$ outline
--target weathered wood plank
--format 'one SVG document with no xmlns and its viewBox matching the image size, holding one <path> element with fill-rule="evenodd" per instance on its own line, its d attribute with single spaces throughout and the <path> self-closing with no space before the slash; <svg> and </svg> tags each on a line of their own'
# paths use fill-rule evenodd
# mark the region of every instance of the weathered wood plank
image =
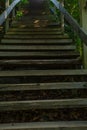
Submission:
<svg viewBox="0 0 87 130">
<path fill-rule="evenodd" d="M 80 64 L 81 63 L 80 58 L 76 58 L 78 59 L 49 59 L 45 60 L 47 59 L 43 60 L 45 59 L 37 60 L 39 59 L 35 60 L 36 59 L 32 60 L 31 59 L 29 60 L 19 60 L 21 59 L 17 60 L 12 60 L 14 59 L 10 60 L 12 59 L 8 60 L 0 60 L 0 65 L 6 65 L 4 64 L 9 65 L 34 65 L 32 64 L 37 65 L 43 65 L 50 64 L 48 65 L 56 64 L 54 65 L 59 64 L 61 64 L 59 65 L 64 64 L 62 65 L 67 64 L 67 65 L 74 64 L 72 65 L 76 64 Z"/>
<path fill-rule="evenodd" d="M 5 34 L 7 34 L 14 35 L 12 34 L 16 35 L 15 34 L 21 35 L 25 34 L 26 35 L 33 35 L 31 34 L 35 35 L 38 34 L 42 35 L 46 34 L 44 35 L 55 35 L 53 34 L 57 35 L 61 35 L 63 33 L 61 31 L 57 32 L 58 31 L 53 32 L 55 31 L 45 32 L 40 31 L 42 32 L 24 32 L 26 33 L 22 32 L 15 32 L 17 31 L 13 32 L 15 31 L 11 32 L 10 31 Z"/>
<path fill-rule="evenodd" d="M 58 52 L 58 51 L 54 53 L 54 51 L 52 52 L 53 51 L 49 52 L 45 52 L 47 51 L 43 52 L 40 51 L 38 52 L 33 51 L 35 52 L 20 52 L 14 51 L 10 52 L 12 51 L 6 51 L 8 52 L 4 51 L 1 52 L 0 50 L 0 59 L 2 57 L 3 59 L 3 56 L 6 60 L 7 57 L 11 57 L 9 58 L 13 57 L 13 58 L 17 57 L 21 57 L 23 60 L 23 57 L 27 58 L 28 57 L 39 57 L 40 58 L 41 57 L 46 58 L 47 57 L 51 58 L 56 57 L 54 58 L 58 57 L 57 58 L 63 57 L 64 60 L 65 56 L 67 58 L 74 58 L 79 56 L 79 54 L 73 51 L 73 52 L 68 51 L 70 52 Z"/>
<path fill-rule="evenodd" d="M 75 50 L 76 49 L 75 45 L 67 45 L 65 46 L 61 45 L 63 46 L 59 45 L 49 45 L 51 46 L 47 45 L 30 45 L 32 46 L 26 45 L 21 45 L 23 46 L 19 45 L 0 45 L 0 51 L 7 50 L 14 50 L 12 51 L 17 50 L 21 50 L 19 51 L 23 50 L 27 50 L 25 51 L 30 50 L 59 50 L 57 51 L 64 50 Z"/>
<path fill-rule="evenodd" d="M 54 122 L 40 122 L 26 123 L 14 123 L 4 124 L 0 124 L 0 130 L 61 130 L 59 129 L 63 130 L 61 129 L 66 130 L 87 130 L 87 121 L 58 121 Z"/>
<path fill-rule="evenodd" d="M 14 34 L 16 35 L 12 35 L 8 34 L 10 35 L 7 34 L 3 36 L 5 37 L 3 38 L 11 39 L 9 38 L 13 39 L 11 38 L 16 39 L 20 39 L 18 38 L 23 39 L 33 39 L 31 38 L 40 39 L 45 39 L 43 38 L 48 39 L 55 39 L 53 38 L 58 39 L 68 39 L 70 37 L 67 35 L 54 35 L 54 34 L 50 36 L 51 35 L 44 35 L 46 34 L 41 35 L 37 34 L 33 35 L 34 34 L 30 35 L 18 35 Z"/>
<path fill-rule="evenodd" d="M 56 90 L 54 89 L 58 90 L 61 89 L 59 90 L 66 89 L 70 89 L 68 90 L 72 89 L 76 90 L 74 89 L 87 89 L 87 82 L 63 82 L 61 83 L 33 83 L 19 84 L 0 84 L 0 91 L 22 91 L 27 90 L 25 91 L 29 90 L 33 90 L 31 91 L 36 90 Z"/>
<path fill-rule="evenodd" d="M 12 71 L 0 71 L 0 77 L 8 77 L 23 76 L 72 76 L 70 75 L 75 76 L 83 76 L 81 75 L 87 76 L 87 69 L 76 70 L 72 69 L 74 70 L 59 70 L 55 69 L 57 70 L 22 70 L 16 71 L 18 70 Z"/>
<path fill-rule="evenodd" d="M 50 109 L 65 108 L 75 108 L 79 107 L 80 108 L 87 107 L 87 100 L 86 98 L 82 99 L 83 98 L 79 99 L 81 98 L 77 99 L 63 99 L 55 100 L 57 99 L 53 100 L 34 100 L 30 101 L 32 100 L 28 101 L 3 101 L 5 102 L 1 101 L 0 104 L 0 111 L 10 111 L 21 110 L 25 110 L 34 109 L 32 108 L 37 109 Z"/>
<path fill-rule="evenodd" d="M 48 32 L 53 31 L 51 32 L 56 31 L 61 31 L 61 28 L 49 28 L 45 27 L 43 28 L 39 27 L 41 28 L 29 27 L 21 27 L 15 28 L 17 27 L 13 27 L 9 29 L 9 32 L 16 31 L 21 32 L 21 31 L 25 32 L 29 31 L 27 32 L 39 32 L 37 31 L 43 32 L 41 31 L 46 32 L 47 31 Z M 41 17 L 40 15 L 39 17 Z"/>
<path fill-rule="evenodd" d="M 27 40 L 23 39 L 3 39 L 2 38 L 1 43 L 13 43 L 11 44 L 16 43 L 22 43 L 20 44 L 24 43 L 22 44 L 26 43 L 24 44 L 29 43 L 36 44 L 40 43 L 41 44 L 45 43 L 47 44 L 50 43 L 48 44 L 55 43 L 53 44 L 57 43 L 55 44 L 62 43 L 72 43 L 72 39 L 48 39 L 50 40 L 46 39 L 40 39 L 42 40 L 38 39 L 29 39 L 31 40 L 25 39 Z"/>
</svg>

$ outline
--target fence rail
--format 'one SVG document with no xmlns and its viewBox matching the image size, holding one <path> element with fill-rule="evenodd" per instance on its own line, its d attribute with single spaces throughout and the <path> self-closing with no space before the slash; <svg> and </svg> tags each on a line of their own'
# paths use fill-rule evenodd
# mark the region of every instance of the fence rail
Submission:
<svg viewBox="0 0 87 130">
<path fill-rule="evenodd" d="M 14 8 L 21 0 L 14 0 L 9 6 L 0 16 L 0 25 L 2 25 L 5 21 L 11 12 Z"/>
</svg>

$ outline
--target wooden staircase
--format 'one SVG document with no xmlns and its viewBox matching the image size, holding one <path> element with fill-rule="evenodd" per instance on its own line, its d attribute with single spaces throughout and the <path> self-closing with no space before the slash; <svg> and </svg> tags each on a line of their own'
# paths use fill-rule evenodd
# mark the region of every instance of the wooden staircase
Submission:
<svg viewBox="0 0 87 130">
<path fill-rule="evenodd" d="M 71 38 L 69 38 L 68 34 L 61 32 L 61 28 L 59 26 L 53 27 L 48 26 L 42 27 L 32 27 L 32 28 L 25 24 L 27 21 L 23 21 L 22 25 L 24 24 L 27 26 L 21 26 L 20 23 L 22 20 L 20 22 L 15 23 L 4 36 L 0 44 L 0 130 L 59 130 L 87 130 L 87 95 L 86 97 L 87 89 L 87 70 L 81 69 L 82 65 L 80 54 L 76 50 L 75 44 Z"/>
<path fill-rule="evenodd" d="M 76 52 L 76 47 L 72 40 L 72 39 L 69 38 L 68 34 L 62 34 L 61 29 L 62 28 L 32 28 L 32 29 L 28 27 L 29 28 L 11 28 L 4 37 L 0 45 L 0 57 L 1 61 L 0 63 L 3 68 L 3 69 L 7 68 L 11 69 L 11 67 L 15 69 L 15 67 L 19 69 L 20 68 L 22 67 L 24 70 L 24 68 L 29 70 L 34 69 L 43 69 L 47 70 L 50 69 L 76 69 L 81 68 L 81 60 L 80 56 L 78 52 Z"/>
</svg>

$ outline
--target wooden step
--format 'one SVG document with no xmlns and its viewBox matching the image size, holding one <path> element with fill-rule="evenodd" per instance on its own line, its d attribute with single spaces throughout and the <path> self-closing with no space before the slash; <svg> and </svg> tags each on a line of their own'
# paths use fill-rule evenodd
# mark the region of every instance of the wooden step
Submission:
<svg viewBox="0 0 87 130">
<path fill-rule="evenodd" d="M 75 90 L 79 89 L 79 90 L 83 89 L 87 89 L 87 82 L 60 82 L 58 83 L 32 83 L 18 84 L 0 84 L 0 93 L 2 91 L 6 92 L 4 91 L 24 91 L 33 90 L 31 91 L 36 90 L 67 90 L 65 89 L 71 90 Z"/>
<path fill-rule="evenodd" d="M 11 28 L 19 28 L 17 29 L 24 28 L 31 28 L 29 29 L 34 28 L 32 29 L 38 28 L 42 28 L 40 29 L 44 28 L 53 29 L 51 28 L 60 29 L 61 28 L 60 23 L 53 23 L 51 20 L 54 19 L 55 20 L 54 16 L 51 16 L 50 20 L 49 17 L 48 15 L 47 18 L 43 19 L 42 20 L 41 15 L 39 16 L 34 15 L 32 19 L 32 16 L 29 15 L 27 19 L 27 17 L 24 17 L 24 20 L 22 16 L 22 20 L 21 18 L 18 22 L 12 21 L 14 22 L 11 26 Z M 47 24 L 47 22 L 48 21 L 51 23 Z M 36 22 L 38 23 L 35 23 Z"/>
<path fill-rule="evenodd" d="M 0 51 L 0 57 L 1 59 L 5 58 L 3 59 L 14 58 L 19 58 L 24 59 L 22 58 L 28 59 L 26 58 L 30 58 L 34 59 L 32 58 L 45 59 L 50 59 L 57 58 L 55 59 L 59 58 L 63 58 L 61 59 L 67 58 L 67 59 L 71 58 L 75 58 L 79 57 L 79 53 L 73 52 L 75 51 L 71 52 L 73 51 L 69 52 L 71 51 L 65 52 L 59 52 L 61 51 L 57 52 L 54 53 L 54 51 L 45 52 L 47 51 L 43 52 L 45 51 L 41 51 L 37 52 L 39 51 L 35 52 L 37 51 L 32 52 L 28 51 L 30 52 L 23 52 L 19 51 L 21 52 L 13 51 L 6 51 L 8 52 L 4 51 Z"/>
<path fill-rule="evenodd" d="M 40 31 L 45 32 L 51 32 L 49 31 L 53 32 L 56 32 L 61 31 L 61 28 L 46 28 L 48 27 L 40 28 L 42 27 L 38 28 L 35 28 L 31 27 L 33 28 L 29 27 L 23 27 L 15 28 L 17 27 L 13 27 L 9 29 L 9 32 L 14 32 L 12 31 L 16 32 L 14 31 L 23 32 L 38 32 L 38 31 L 42 32 Z"/>
<path fill-rule="evenodd" d="M 82 70 L 79 69 L 77 70 L 26 70 L 12 71 L 0 71 L 0 77 L 17 77 L 15 76 L 20 77 L 29 76 L 33 77 L 31 76 L 38 76 L 36 77 L 40 76 L 38 77 L 46 76 L 44 77 L 49 76 L 87 76 L 87 70 L 85 69 L 80 69 Z"/>
<path fill-rule="evenodd" d="M 4 38 L 10 39 L 14 38 L 12 39 L 20 39 L 18 38 L 23 39 L 33 39 L 31 38 L 40 39 L 68 39 L 70 37 L 67 35 L 50 35 L 52 36 L 48 35 L 43 34 L 43 35 L 38 34 L 32 35 L 34 34 L 30 35 L 24 35 L 26 34 L 21 35 L 17 35 L 15 34 L 13 35 L 7 34 L 3 36 L 5 37 Z"/>
<path fill-rule="evenodd" d="M 47 83 L 51 82 L 49 83 L 60 82 L 73 82 L 71 81 L 76 82 L 86 82 L 87 80 L 87 70 L 81 70 L 71 69 L 73 70 L 69 69 L 67 70 L 66 68 L 65 70 L 59 69 L 61 70 L 56 69 L 52 70 L 54 69 L 43 69 L 41 70 L 36 68 L 35 70 L 31 68 L 30 70 L 25 68 L 26 70 L 19 69 L 21 70 L 15 69 L 10 70 L 12 69 L 7 70 L 6 68 L 6 71 L 0 71 L 0 83 L 3 84 L 12 84 L 17 83 L 15 84 L 19 83 L 17 84 L 32 83 Z"/>
<path fill-rule="evenodd" d="M 28 59 L 21 60 L 21 59 L 16 60 L 14 59 L 13 61 L 13 57 L 11 60 L 11 58 L 7 60 L 6 59 L 0 60 L 0 68 L 3 70 L 16 70 L 21 69 L 19 70 L 26 69 L 30 69 L 28 70 L 33 69 L 45 69 L 43 70 L 47 69 L 45 70 L 49 69 L 47 70 L 52 69 L 78 69 L 76 68 L 80 69 L 82 64 L 81 61 L 81 59 L 80 58 L 72 59 L 40 59 L 42 60 L 38 59 L 40 60 L 36 59 L 38 60 L 32 59 L 34 60 Z"/>
<path fill-rule="evenodd" d="M 60 31 L 58 31 L 46 32 L 39 31 L 35 32 L 23 32 L 19 31 L 21 32 L 15 31 L 16 32 L 12 31 L 14 32 L 8 32 L 5 34 L 10 34 L 11 35 L 15 34 L 18 35 L 16 34 L 20 35 L 24 35 L 22 34 L 26 35 L 30 35 L 33 34 L 33 35 L 37 34 L 44 35 L 42 34 L 49 35 L 55 35 L 53 34 L 57 35 L 61 35 L 63 33 Z"/>
<path fill-rule="evenodd" d="M 32 108 L 37 109 L 50 109 L 65 108 L 80 108 L 87 107 L 87 98 L 81 98 L 77 99 L 62 99 L 48 100 L 33 100 L 27 101 L 29 100 L 25 101 L 1 101 L 0 104 L 0 111 L 14 111 L 25 110 L 34 109 Z"/>
<path fill-rule="evenodd" d="M 27 50 L 25 51 L 32 50 L 59 50 L 57 51 L 66 50 L 64 51 L 69 50 L 75 50 L 76 49 L 75 45 L 65 45 L 67 46 L 59 45 L 49 45 L 51 46 L 47 45 L 0 45 L 0 51 L 12 51 L 10 50 L 14 51 L 18 50 L 21 51 L 25 50 L 23 51 Z"/>
<path fill-rule="evenodd" d="M 55 122 L 35 122 L 31 123 L 33 122 L 27 123 L 14 123 L 4 124 L 0 124 L 0 130 L 87 130 L 87 121 L 57 121 Z"/>
<path fill-rule="evenodd" d="M 76 64 L 80 64 L 81 63 L 79 58 L 75 59 L 53 59 L 43 60 L 45 59 L 39 60 L 30 60 L 32 59 L 28 60 L 12 60 L 14 59 L 10 60 L 0 60 L 0 65 L 5 65 L 3 64 L 10 65 L 26 65 L 24 66 L 29 65 L 44 65 L 48 64 L 46 65 L 58 64 L 56 65 L 60 64 L 58 65 L 64 64 L 62 65 L 67 64 L 67 65 L 74 64 L 72 65 Z"/>
<path fill-rule="evenodd" d="M 52 39 L 47 40 L 49 39 L 36 39 L 38 40 L 33 39 L 27 40 L 29 39 L 24 40 L 26 39 L 3 39 L 2 38 L 1 43 L 10 43 L 15 44 L 13 43 L 17 44 L 15 43 L 20 44 L 18 43 L 23 44 L 27 44 L 25 43 L 31 44 L 29 43 L 36 44 L 56 44 L 61 43 L 59 44 L 64 43 L 72 43 L 72 39 L 56 39 L 58 40 Z"/>
</svg>

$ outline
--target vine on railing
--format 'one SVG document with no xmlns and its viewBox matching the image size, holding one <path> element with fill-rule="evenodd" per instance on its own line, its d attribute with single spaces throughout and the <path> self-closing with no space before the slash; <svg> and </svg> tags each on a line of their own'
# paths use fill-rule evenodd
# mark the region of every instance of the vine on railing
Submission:
<svg viewBox="0 0 87 130">
<path fill-rule="evenodd" d="M 59 11 L 60 9 L 60 12 L 62 12 L 64 16 L 64 17 L 66 20 L 71 26 L 75 32 L 76 32 L 83 42 L 87 45 L 87 34 L 80 26 L 77 22 L 67 11 L 61 4 L 61 3 L 56 0 L 50 0 L 56 7 Z"/>
</svg>

